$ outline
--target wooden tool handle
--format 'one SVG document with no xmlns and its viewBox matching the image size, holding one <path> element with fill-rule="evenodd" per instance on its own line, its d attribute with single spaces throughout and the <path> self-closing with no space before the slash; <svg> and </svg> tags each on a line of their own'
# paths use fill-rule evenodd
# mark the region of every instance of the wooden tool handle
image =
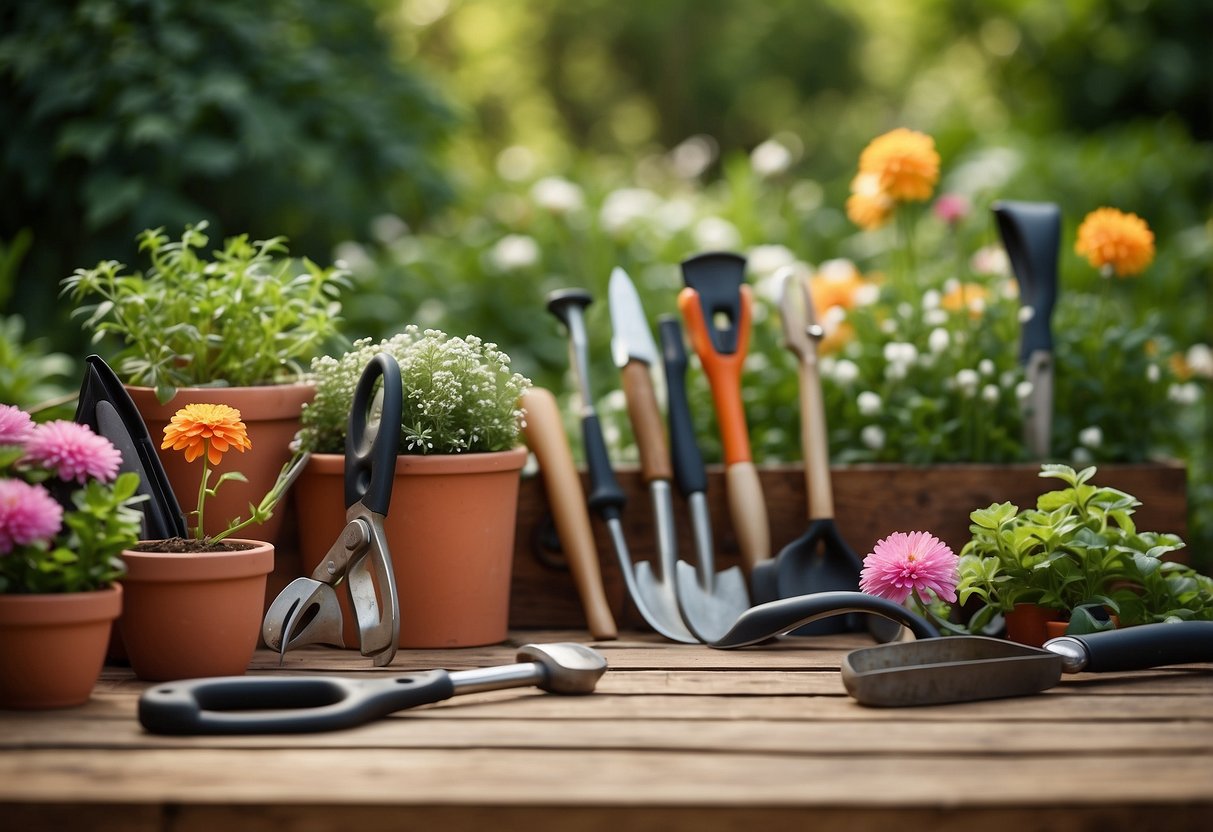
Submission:
<svg viewBox="0 0 1213 832">
<path fill-rule="evenodd" d="M 824 403 L 816 353 L 802 357 L 799 367 L 799 398 L 801 414 L 801 445 L 805 460 L 805 473 L 809 518 L 813 520 L 820 519 L 832 519 L 834 515 L 833 495 L 829 463 L 829 452 Z"/>
<path fill-rule="evenodd" d="M 643 362 L 634 360 L 626 364 L 621 371 L 622 381 L 630 420 L 639 450 L 642 473 L 646 482 L 672 479 L 671 465 L 660 410 L 654 390 L 648 366 Z"/>
<path fill-rule="evenodd" d="M 741 391 L 742 364 L 748 347 L 751 301 L 749 286 L 742 286 L 740 298 L 741 319 L 735 323 L 738 338 L 736 352 L 726 355 L 716 352 L 711 342 L 709 322 L 705 320 L 697 292 L 688 287 L 680 291 L 678 305 L 686 323 L 688 334 L 710 384 L 723 446 L 725 463 L 729 465 L 739 462 L 749 462 L 752 458 Z"/>
<path fill-rule="evenodd" d="M 731 464 L 726 469 L 726 487 L 731 519 L 747 573 L 757 564 L 770 558 L 770 532 L 766 507 L 757 471 L 753 463 L 748 461 Z"/>
<path fill-rule="evenodd" d="M 596 639 L 613 639 L 617 637 L 617 629 L 605 595 L 584 492 L 563 427 L 555 398 L 551 392 L 542 388 L 531 388 L 522 396 L 521 405 L 526 411 L 525 435 L 527 444 L 536 455 L 544 480 L 546 493 L 560 542 L 575 582 L 586 617 L 589 631 Z"/>
</svg>

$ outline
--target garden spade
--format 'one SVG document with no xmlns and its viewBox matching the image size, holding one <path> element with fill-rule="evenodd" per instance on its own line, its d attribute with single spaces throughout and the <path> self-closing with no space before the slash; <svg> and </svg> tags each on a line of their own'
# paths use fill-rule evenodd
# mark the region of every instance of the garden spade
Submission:
<svg viewBox="0 0 1213 832">
<path fill-rule="evenodd" d="M 1042 649 L 1003 640 L 978 636 L 958 636 L 882 645 L 853 651 L 844 658 L 840 672 L 848 693 L 863 705 L 892 707 L 939 704 L 1028 695 L 1048 689 L 1060 681 L 1062 673 L 1130 671 L 1170 665 L 1213 661 L 1213 621 L 1185 621 L 1144 625 L 1084 635 L 1065 636 L 1047 641 Z"/>
<path fill-rule="evenodd" d="M 1060 239 L 1060 210 L 1056 204 L 1040 202 L 998 201 L 991 207 L 1012 268 L 1019 283 L 1021 303 L 1026 313 L 1022 326 L 1020 360 L 1024 367 L 1025 377 L 1031 384 L 1031 392 L 1025 403 L 1025 443 L 1034 458 L 1045 459 L 1050 455 L 1053 402 L 1053 349 L 1051 318 L 1058 290 L 1057 274 Z"/>
</svg>

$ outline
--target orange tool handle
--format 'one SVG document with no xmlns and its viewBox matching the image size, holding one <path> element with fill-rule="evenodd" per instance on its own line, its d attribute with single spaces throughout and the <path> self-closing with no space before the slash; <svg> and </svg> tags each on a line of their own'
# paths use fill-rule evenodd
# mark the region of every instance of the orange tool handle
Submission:
<svg viewBox="0 0 1213 832">
<path fill-rule="evenodd" d="M 685 321 L 690 340 L 699 358 L 710 385 L 721 435 L 726 465 L 752 460 L 741 390 L 742 365 L 747 351 L 750 331 L 752 297 L 749 285 L 742 285 L 740 289 L 740 320 L 733 322 L 737 332 L 737 350 L 732 354 L 718 354 L 712 345 L 709 322 L 705 320 L 698 292 L 689 287 L 682 288 L 678 297 L 678 305 Z"/>
</svg>

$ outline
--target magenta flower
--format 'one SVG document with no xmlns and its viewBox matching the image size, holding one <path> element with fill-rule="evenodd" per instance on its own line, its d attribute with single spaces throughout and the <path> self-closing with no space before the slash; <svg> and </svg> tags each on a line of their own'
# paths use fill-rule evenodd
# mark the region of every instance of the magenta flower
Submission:
<svg viewBox="0 0 1213 832">
<path fill-rule="evenodd" d="M 27 442 L 25 460 L 55 472 L 62 481 L 74 480 L 83 485 L 89 477 L 106 482 L 112 481 L 117 475 L 122 455 L 108 440 L 96 434 L 87 426 L 64 420 L 58 420 L 38 425 L 34 428 Z"/>
<path fill-rule="evenodd" d="M 26 412 L 15 406 L 4 404 L 0 406 L 0 445 L 21 445 L 27 440 L 34 427 L 32 419 Z"/>
<path fill-rule="evenodd" d="M 861 591 L 902 604 L 913 591 L 920 601 L 927 602 L 926 591 L 931 590 L 940 598 L 950 603 L 955 602 L 959 559 L 946 544 L 927 532 L 897 532 L 878 542 L 871 553 L 865 557 L 860 582 Z"/>
<path fill-rule="evenodd" d="M 0 483 L 0 554 L 9 554 L 16 545 L 25 545 L 50 541 L 59 531 L 62 524 L 63 508 L 41 485 L 33 485 L 17 479 L 2 479 Z"/>
</svg>

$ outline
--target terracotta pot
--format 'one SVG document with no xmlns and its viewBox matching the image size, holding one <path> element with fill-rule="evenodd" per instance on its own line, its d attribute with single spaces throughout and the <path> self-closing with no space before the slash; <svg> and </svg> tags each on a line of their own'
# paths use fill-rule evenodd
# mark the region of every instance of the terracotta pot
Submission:
<svg viewBox="0 0 1213 832">
<path fill-rule="evenodd" d="M 112 623 L 122 610 L 122 586 L 115 586 L 94 592 L 25 595 L 13 594 L 0 595 L 0 708 L 45 709 L 78 706 L 88 701 L 102 668 Z"/>
<path fill-rule="evenodd" d="M 1007 638 L 1018 643 L 1039 647 L 1049 638 L 1046 626 L 1048 622 L 1060 622 L 1064 623 L 1060 611 L 1033 604 L 1016 604 L 1013 610 L 1005 614 L 1006 630 Z"/>
<path fill-rule="evenodd" d="M 248 516 L 248 503 L 258 504 L 271 488 L 283 466 L 291 456 L 289 445 L 298 429 L 302 406 L 314 398 L 315 388 L 309 384 L 248 387 L 181 388 L 167 404 L 159 404 L 152 388 L 126 387 L 145 422 L 176 496 L 191 525 L 195 519 L 189 514 L 195 509 L 202 472 L 201 462 L 186 463 L 183 452 L 160 448 L 165 428 L 177 410 L 191 403 L 226 404 L 239 410 L 253 447 L 244 453 L 231 452 L 212 470 L 211 483 L 226 471 L 240 471 L 249 482 L 227 481 L 206 504 L 205 531 L 209 534 L 219 533 L 228 527 L 232 518 Z M 279 543 L 284 505 L 280 504 L 273 516 L 264 523 L 244 527 L 241 532 L 273 544 Z"/>
<path fill-rule="evenodd" d="M 127 593 L 119 625 L 126 654 L 135 673 L 141 680 L 158 681 L 213 676 L 240 675 L 245 672 L 259 640 L 266 580 L 273 567 L 274 547 L 266 542 L 248 540 L 230 541 L 251 544 L 253 548 L 228 552 L 187 554 L 125 551 L 121 554 L 128 570 L 123 582 Z"/>
<path fill-rule="evenodd" d="M 398 456 L 390 508 L 384 524 L 401 608 L 400 643 L 401 647 L 461 647 L 499 643 L 507 638 L 510 586 L 520 473 L 528 452 L 520 447 L 505 452 L 432 456 Z M 303 573 L 309 575 L 344 528 L 344 455 L 316 454 L 296 485 Z M 358 646 L 356 622 L 342 595 L 346 647 Z"/>
</svg>

